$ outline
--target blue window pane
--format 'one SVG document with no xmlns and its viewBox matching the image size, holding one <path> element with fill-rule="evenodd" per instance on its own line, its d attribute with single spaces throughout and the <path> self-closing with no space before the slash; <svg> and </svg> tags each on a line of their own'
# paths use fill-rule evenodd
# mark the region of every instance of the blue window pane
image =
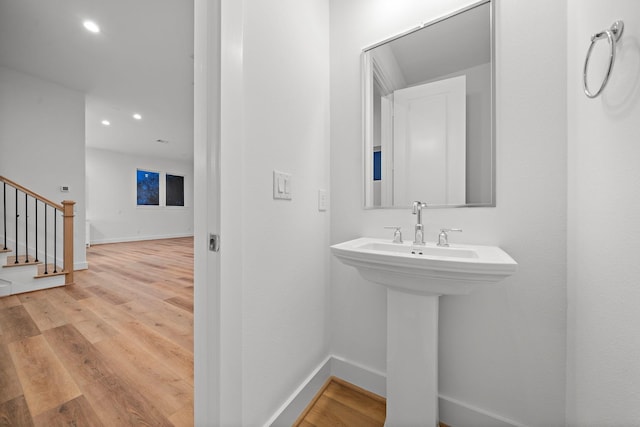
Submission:
<svg viewBox="0 0 640 427">
<path fill-rule="evenodd" d="M 372 154 L 374 155 L 373 162 L 373 177 L 374 181 L 382 180 L 381 179 L 381 151 L 377 151 Z"/>
<path fill-rule="evenodd" d="M 137 169 L 137 205 L 152 205 L 159 206 L 159 173 L 141 170 Z"/>
</svg>

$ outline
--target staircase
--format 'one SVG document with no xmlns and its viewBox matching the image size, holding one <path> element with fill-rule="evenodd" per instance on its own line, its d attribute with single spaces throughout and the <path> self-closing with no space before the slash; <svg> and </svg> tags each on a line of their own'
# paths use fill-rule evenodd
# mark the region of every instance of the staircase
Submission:
<svg viewBox="0 0 640 427">
<path fill-rule="evenodd" d="M 60 204 L 55 203 L 24 187 L 0 175 L 0 184 L 2 188 L 2 217 L 0 221 L 0 229 L 2 240 L 0 244 L 0 297 L 65 285 L 73 282 L 73 208 L 75 201 L 64 201 Z"/>
</svg>

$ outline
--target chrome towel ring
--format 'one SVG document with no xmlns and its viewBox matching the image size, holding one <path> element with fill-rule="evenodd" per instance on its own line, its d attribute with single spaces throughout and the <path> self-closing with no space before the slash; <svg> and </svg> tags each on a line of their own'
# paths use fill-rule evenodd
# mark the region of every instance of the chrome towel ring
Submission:
<svg viewBox="0 0 640 427">
<path fill-rule="evenodd" d="M 595 34 L 591 38 L 591 43 L 588 49 L 584 65 L 583 74 L 583 85 L 584 91 L 587 97 L 592 98 L 598 97 L 606 85 L 610 76 L 615 61 L 616 49 L 616 43 L 620 38 L 623 32 L 624 26 L 623 21 L 619 20 L 614 22 L 610 28 Z M 598 90 L 594 94 L 589 90 L 587 80 L 587 75 L 589 60 L 593 49 L 597 41 L 605 38 L 608 40 L 611 50 L 609 58 L 609 65 L 605 76 Z"/>
</svg>

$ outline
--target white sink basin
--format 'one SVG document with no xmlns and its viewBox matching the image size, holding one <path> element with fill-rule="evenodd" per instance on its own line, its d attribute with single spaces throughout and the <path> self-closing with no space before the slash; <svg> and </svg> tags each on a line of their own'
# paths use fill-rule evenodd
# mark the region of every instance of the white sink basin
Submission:
<svg viewBox="0 0 640 427">
<path fill-rule="evenodd" d="M 396 244 L 384 239 L 372 238 L 360 238 L 331 246 L 333 254 L 343 263 L 357 268 L 361 275 L 368 280 L 400 291 L 425 295 L 460 295 L 469 293 L 480 285 L 498 282 L 516 271 L 517 263 L 501 249 L 493 246 L 465 245 L 453 244 L 449 247 L 440 247 L 433 243 L 428 243 L 424 246 L 413 246 L 411 242 Z"/>
<path fill-rule="evenodd" d="M 387 286 L 387 408 L 385 426 L 438 426 L 438 324 L 439 296 L 467 294 L 482 285 L 498 282 L 516 271 L 517 263 L 499 247 L 472 245 L 452 245 L 448 247 L 440 247 L 433 243 L 414 247 L 411 242 L 396 244 L 384 239 L 361 238 L 330 246 L 333 253 L 342 263 L 356 267 L 364 279 Z"/>
</svg>

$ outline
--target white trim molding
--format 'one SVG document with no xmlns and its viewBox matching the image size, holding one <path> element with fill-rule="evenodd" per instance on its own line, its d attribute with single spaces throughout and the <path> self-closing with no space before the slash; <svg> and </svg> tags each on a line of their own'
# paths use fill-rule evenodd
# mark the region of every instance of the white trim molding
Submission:
<svg viewBox="0 0 640 427">
<path fill-rule="evenodd" d="M 151 235 L 129 236 L 125 236 L 116 238 L 102 239 L 92 239 L 90 243 L 92 245 L 129 242 L 139 241 L 156 240 L 176 238 L 191 237 L 195 236 L 192 231 L 188 233 L 179 233 L 163 235 Z"/>
<path fill-rule="evenodd" d="M 330 355 L 314 369 L 264 425 L 264 427 L 270 427 L 291 426 L 331 375 L 335 376 L 386 398 L 386 374 L 353 362 L 339 356 Z M 441 394 L 439 394 L 439 417 L 442 422 L 455 427 L 527 427 L 526 425 L 491 412 Z"/>
</svg>

